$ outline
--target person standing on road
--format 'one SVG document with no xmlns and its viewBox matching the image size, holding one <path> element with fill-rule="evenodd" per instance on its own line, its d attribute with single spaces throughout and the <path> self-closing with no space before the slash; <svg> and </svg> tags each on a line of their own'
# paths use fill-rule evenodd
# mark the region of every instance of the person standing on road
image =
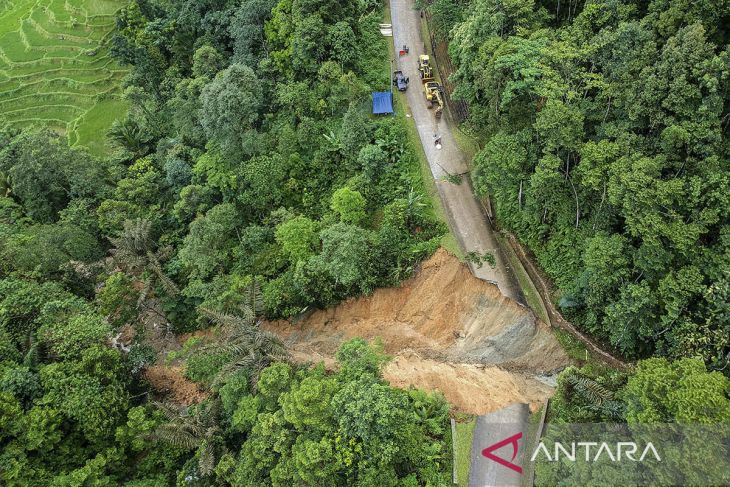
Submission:
<svg viewBox="0 0 730 487">
<path fill-rule="evenodd" d="M 440 149 L 441 147 L 441 141 L 442 139 L 440 135 L 438 134 L 434 134 L 434 144 L 437 149 Z"/>
</svg>

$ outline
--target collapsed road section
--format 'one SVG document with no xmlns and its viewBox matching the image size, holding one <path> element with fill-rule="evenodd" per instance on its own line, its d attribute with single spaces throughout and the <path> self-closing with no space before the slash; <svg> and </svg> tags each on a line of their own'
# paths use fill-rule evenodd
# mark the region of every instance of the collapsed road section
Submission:
<svg viewBox="0 0 730 487">
<path fill-rule="evenodd" d="M 263 327 L 284 339 L 294 359 L 300 362 L 324 363 L 333 368 L 335 353 L 344 341 L 356 337 L 369 339 L 380 338 L 387 353 L 394 357 L 384 368 L 384 377 L 393 385 L 405 388 L 412 387 L 441 391 L 457 411 L 474 414 L 489 413 L 515 402 L 526 403 L 535 408 L 552 394 L 553 388 L 549 378 L 568 364 L 568 358 L 546 324 L 540 323 L 528 309 L 501 295 L 496 287 L 473 276 L 468 268 L 444 250 L 440 250 L 421 265 L 415 276 L 396 288 L 377 289 L 371 296 L 350 299 L 331 309 L 318 310 L 298 321 L 281 321 L 265 323 Z"/>
</svg>

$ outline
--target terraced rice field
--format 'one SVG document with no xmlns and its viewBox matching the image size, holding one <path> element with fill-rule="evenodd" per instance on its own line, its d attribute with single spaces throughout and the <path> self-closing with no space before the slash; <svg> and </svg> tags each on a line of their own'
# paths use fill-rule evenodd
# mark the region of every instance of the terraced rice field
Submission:
<svg viewBox="0 0 730 487">
<path fill-rule="evenodd" d="M 120 96 L 120 82 L 127 72 L 110 57 L 108 44 L 114 26 L 115 12 L 127 2 L 110 0 L 0 0 L 0 126 L 7 124 L 17 127 L 36 125 L 47 126 L 67 136 L 70 145 L 82 145 L 101 155 L 108 150 L 105 134 L 114 119 L 124 115 L 126 107 Z"/>
</svg>

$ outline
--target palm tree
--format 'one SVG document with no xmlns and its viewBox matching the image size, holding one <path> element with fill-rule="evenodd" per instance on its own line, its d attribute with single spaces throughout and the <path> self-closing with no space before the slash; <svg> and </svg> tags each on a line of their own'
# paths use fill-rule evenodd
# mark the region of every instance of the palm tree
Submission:
<svg viewBox="0 0 730 487">
<path fill-rule="evenodd" d="M 155 284 L 159 283 L 168 294 L 175 295 L 179 293 L 178 287 L 164 272 L 161 262 L 167 258 L 170 252 L 167 248 L 155 249 L 156 243 L 152 237 L 151 224 L 147 219 L 125 220 L 123 231 L 117 238 L 108 238 L 115 247 L 110 251 L 116 264 L 131 274 L 138 277 L 146 275 L 143 281 L 144 285 L 138 301 L 138 305 L 144 302 Z"/>
<path fill-rule="evenodd" d="M 262 296 L 258 283 L 254 280 L 248 289 L 244 305 L 240 306 L 237 314 L 228 314 L 205 308 L 199 308 L 199 312 L 222 329 L 222 338 L 216 343 L 208 347 L 229 352 L 233 359 L 219 371 L 212 385 L 215 389 L 231 375 L 241 369 L 247 369 L 250 373 L 252 386 L 255 391 L 259 372 L 274 362 L 288 360 L 288 355 L 284 343 L 275 335 L 260 328 L 260 323 L 257 319 L 263 306 Z"/>
<path fill-rule="evenodd" d="M 246 292 L 245 301 L 237 314 L 227 314 L 204 308 L 199 308 L 199 312 L 221 327 L 222 335 L 220 339 L 207 347 L 230 352 L 233 358 L 229 363 L 220 370 L 213 382 L 212 387 L 214 393 L 208 400 L 193 408 L 178 409 L 168 404 L 157 404 L 167 419 L 166 423 L 162 424 L 150 435 L 151 439 L 163 441 L 174 446 L 190 450 L 198 449 L 198 471 L 203 477 L 211 474 L 215 466 L 218 452 L 217 445 L 222 444 L 221 411 L 221 400 L 216 392 L 228 377 L 239 370 L 244 369 L 250 371 L 250 378 L 254 391 L 259 372 L 274 362 L 288 359 L 285 346 L 277 336 L 261 329 L 256 318 L 262 308 L 262 295 L 255 280 Z M 128 249 L 139 249 L 132 257 L 142 255 L 142 250 L 149 251 L 136 240 L 132 239 L 122 247 Z"/>
<path fill-rule="evenodd" d="M 143 156 L 147 153 L 148 149 L 149 137 L 141 125 L 137 121 L 127 118 L 121 121 L 115 120 L 107 133 L 109 138 L 117 145 L 124 148 L 133 154 L 135 158 Z"/>
<path fill-rule="evenodd" d="M 223 335 L 220 341 L 210 347 L 229 352 L 232 356 L 232 360 L 219 371 L 212 384 L 214 389 L 223 383 L 229 376 L 242 369 L 249 371 L 252 388 L 255 390 L 258 377 L 261 371 L 273 363 L 279 361 L 286 361 L 288 357 L 285 345 L 276 335 L 261 329 L 253 317 L 251 310 L 242 309 L 241 315 L 226 314 L 203 308 L 199 311 L 222 328 Z"/>
<path fill-rule="evenodd" d="M 625 406 L 621 401 L 616 400 L 614 394 L 603 386 L 595 381 L 589 378 L 579 375 L 571 374 L 566 377 L 566 381 L 570 388 L 569 393 L 575 394 L 588 403 L 587 409 L 594 412 L 614 420 L 619 420 L 623 419 Z"/>
<path fill-rule="evenodd" d="M 168 421 L 160 425 L 149 435 L 149 439 L 157 441 L 163 441 L 173 446 L 188 450 L 198 449 L 198 470 L 201 475 L 206 476 L 210 475 L 215 467 L 217 458 L 216 445 L 221 443 L 220 435 L 223 431 L 220 427 L 220 399 L 214 398 L 193 408 L 185 408 L 180 410 L 169 404 L 161 403 L 155 403 Z"/>
<path fill-rule="evenodd" d="M 285 346 L 277 336 L 261 329 L 256 317 L 262 306 L 262 295 L 255 280 L 247 291 L 245 302 L 236 315 L 224 313 L 200 307 L 199 312 L 221 327 L 222 335 L 217 342 L 206 347 L 230 352 L 233 358 L 229 363 L 220 370 L 213 382 L 212 387 L 215 392 L 228 377 L 239 370 L 244 369 L 249 371 L 252 385 L 254 389 L 259 372 L 275 361 L 280 361 L 288 358 Z M 217 455 L 216 446 L 221 443 L 220 433 L 221 405 L 219 396 L 215 393 L 209 399 L 197 407 L 180 410 L 168 404 L 157 404 L 168 421 L 160 426 L 150 435 L 151 439 L 159 440 L 184 449 L 198 449 L 198 472 L 204 476 L 210 475 L 215 467 Z"/>
</svg>

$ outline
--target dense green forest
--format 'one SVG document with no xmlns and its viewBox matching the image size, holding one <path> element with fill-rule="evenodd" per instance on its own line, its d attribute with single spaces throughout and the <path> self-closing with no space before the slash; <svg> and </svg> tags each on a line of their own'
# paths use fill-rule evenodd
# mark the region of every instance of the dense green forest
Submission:
<svg viewBox="0 0 730 487">
<path fill-rule="evenodd" d="M 156 241 L 175 250 L 164 270 L 182 287 L 174 308 L 180 313 L 182 300 L 192 310 L 201 305 L 224 311 L 236 310 L 236 290 L 255 277 L 262 285 L 267 316 L 290 316 L 309 306 L 328 306 L 347 296 L 394 284 L 411 272 L 413 264 L 434 250 L 445 228 L 434 220 L 424 198 L 414 148 L 405 145 L 404 128 L 391 118 L 376 120 L 366 117 L 371 90 L 389 86 L 387 46 L 376 29 L 382 14 L 379 3 L 341 2 L 215 2 L 175 2 L 172 8 L 150 2 L 135 2 L 121 12 L 112 52 L 133 69 L 127 95 L 132 105 L 129 116 L 113 126 L 111 135 L 127 152 L 126 173 L 96 210 L 100 231 L 110 236 L 123 230 L 123 221 L 141 219 L 149 221 Z M 180 315 L 178 322 L 192 321 Z"/>
<path fill-rule="evenodd" d="M 638 362 L 635 369 L 615 370 L 593 360 L 562 372 L 549 411 L 549 420 L 567 423 L 603 422 L 704 424 L 730 421 L 730 235 L 730 31 L 730 2 L 595 0 L 583 1 L 527 0 L 435 0 L 418 2 L 429 14 L 436 41 L 447 43 L 453 65 L 454 98 L 468 102 L 470 116 L 463 126 L 474 134 L 483 148 L 474 156 L 472 177 L 477 194 L 490 197 L 499 224 L 527 245 L 558 290 L 555 297 L 565 317 L 628 359 L 659 356 Z M 556 467 L 540 466 L 540 482 L 557 482 Z M 584 349 L 569 341 L 566 348 L 580 365 Z"/>
<path fill-rule="evenodd" d="M 0 134 L 0 484 L 9 486 L 316 485 L 443 485 L 449 477 L 448 406 L 440 396 L 392 388 L 379 377 L 385 357 L 379 347 L 357 340 L 344 345 L 338 355 L 338 373 L 289 364 L 282 343 L 257 327 L 256 318 L 288 316 L 397 283 L 412 274 L 415 264 L 433 252 L 445 230 L 424 194 L 418 160 L 399 119 L 369 116 L 370 91 L 389 87 L 388 49 L 378 31 L 383 5 L 377 1 L 245 0 L 134 1 L 119 11 L 111 53 L 131 71 L 124 85 L 129 114 L 115 122 L 107 136 L 118 150 L 102 160 L 66 144 L 66 139 L 46 130 L 6 130 Z M 205 401 L 187 408 L 154 403 L 139 371 L 158 357 L 145 338 L 144 313 L 160 313 L 175 334 L 216 325 L 223 339 L 179 352 L 187 357 L 186 375 L 208 393 Z M 125 353 L 107 342 L 129 323 L 137 327 L 135 341 Z"/>
<path fill-rule="evenodd" d="M 456 70 L 452 77 L 457 86 L 454 97 L 468 101 L 470 113 L 468 124 L 484 145 L 473 161 L 475 190 L 491 197 L 500 224 L 527 244 L 560 291 L 559 303 L 568 318 L 630 359 L 656 354 L 670 358 L 701 357 L 710 367 L 723 368 L 730 348 L 730 151 L 728 122 L 730 118 L 730 3 L 725 1 L 611 0 L 472 0 L 436 0 L 428 5 L 437 34 L 446 41 Z"/>
<path fill-rule="evenodd" d="M 370 91 L 389 89 L 388 41 L 377 31 L 385 6 L 377 0 L 133 0 L 118 11 L 110 52 L 129 72 L 123 87 L 128 108 L 105 135 L 116 150 L 101 158 L 47 129 L 0 129 L 0 486 L 44 486 L 438 486 L 451 484 L 450 408 L 441 395 L 391 387 L 381 376 L 387 358 L 381 343 L 355 339 L 341 345 L 334 370 L 291 363 L 283 342 L 259 326 L 261 319 L 290 318 L 401 282 L 437 248 L 447 228 L 434 214 L 403 119 L 369 115 Z M 474 189 L 491 198 L 500 224 L 526 243 L 557 286 L 564 315 L 628 359 L 643 358 L 630 370 L 613 370 L 589 360 L 560 374 L 549 417 L 566 422 L 610 421 L 703 423 L 730 422 L 730 312 L 730 177 L 728 135 L 730 115 L 730 2 L 651 0 L 435 0 L 428 3 L 437 36 L 449 44 L 458 96 L 469 103 L 467 127 L 483 144 L 473 163 Z M 185 362 L 183 374 L 199 388 L 204 400 L 189 406 L 159 402 L 141 371 L 173 356 Z M 192 333 L 181 348 L 164 356 L 154 345 L 151 330 L 161 324 L 166 338 Z M 134 328 L 129 345 L 116 339 Z"/>
</svg>

